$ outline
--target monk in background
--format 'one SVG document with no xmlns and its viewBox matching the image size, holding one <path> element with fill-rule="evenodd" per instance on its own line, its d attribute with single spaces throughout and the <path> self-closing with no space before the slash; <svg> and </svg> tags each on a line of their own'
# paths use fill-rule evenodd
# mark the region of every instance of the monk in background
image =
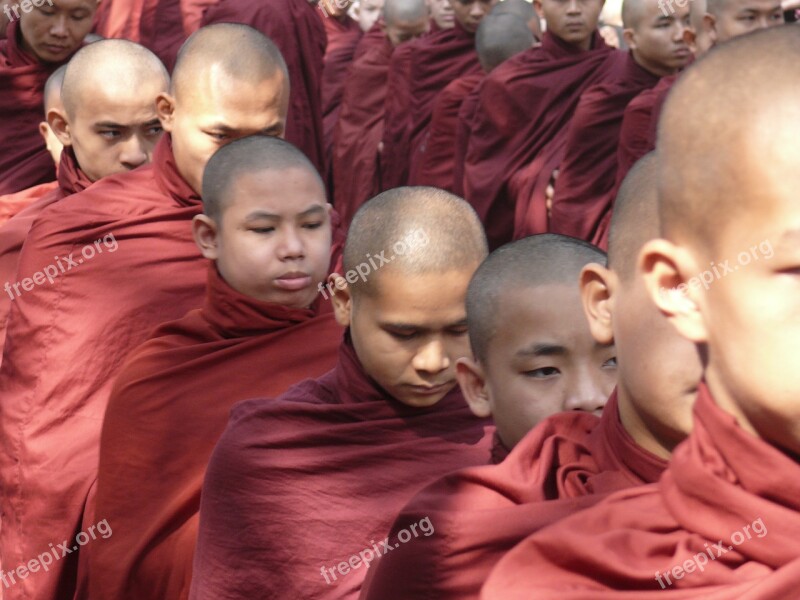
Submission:
<svg viewBox="0 0 800 600">
<path fill-rule="evenodd" d="M 333 301 L 338 321 L 348 329 L 335 369 L 323 377 L 296 385 L 280 398 L 247 401 L 233 408 L 231 420 L 212 456 L 202 494 L 201 519 L 191 599 L 277 597 L 312 599 L 357 599 L 368 565 L 398 509 L 425 483 L 459 467 L 484 463 L 489 459 L 490 423 L 473 415 L 460 394 L 455 377 L 455 361 L 469 354 L 464 301 L 469 280 L 486 255 L 485 236 L 473 210 L 462 200 L 435 188 L 403 188 L 383 193 L 363 206 L 354 218 L 345 247 L 343 268 L 347 275 L 332 274 L 326 293 Z M 390 259 L 373 272 L 369 258 Z M 436 524 L 421 523 L 420 528 L 428 530 Z"/>
<path fill-rule="evenodd" d="M 92 525 L 93 516 L 83 514 L 96 478 L 100 430 L 113 379 L 129 352 L 144 341 L 157 324 L 180 317 L 203 303 L 208 267 L 191 236 L 191 219 L 201 211 L 200 190 L 205 163 L 216 150 L 232 140 L 251 135 L 283 135 L 288 104 L 287 73 L 278 49 L 263 35 L 245 25 L 220 25 L 199 31 L 183 46 L 169 91 L 156 97 L 156 110 L 165 134 L 155 148 L 151 165 L 109 177 L 47 208 L 33 224 L 20 256 L 17 274 L 22 292 L 12 303 L 0 375 L 1 478 L 3 523 L 0 547 L 3 565 L 26 564 L 54 539 L 69 540 Z M 76 551 L 5 591 L 7 597 L 72 598 L 76 584 Z"/>
<path fill-rule="evenodd" d="M 381 16 L 381 12 L 384 4 L 383 0 L 359 0 L 354 10 L 357 19 L 362 32 L 366 33 L 370 31 Z"/>
<path fill-rule="evenodd" d="M 455 26 L 455 13 L 449 0 L 427 0 L 431 19 L 431 29 L 433 32 L 444 29 L 449 29 Z"/>
<path fill-rule="evenodd" d="M 7 31 L 7 39 L 0 41 L 0 149 L 0 195 L 15 193 L 55 179 L 55 167 L 37 128 L 44 110 L 44 85 L 51 74 L 60 66 L 66 63 L 81 46 L 85 36 L 90 32 L 98 0 L 53 0 L 52 5 L 44 4 L 29 12 L 21 11 L 20 19 L 10 22 Z"/>
</svg>

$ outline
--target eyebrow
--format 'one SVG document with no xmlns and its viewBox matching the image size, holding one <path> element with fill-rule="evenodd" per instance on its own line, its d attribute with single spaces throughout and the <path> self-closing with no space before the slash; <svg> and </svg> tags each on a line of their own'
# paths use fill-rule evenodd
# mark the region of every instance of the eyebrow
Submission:
<svg viewBox="0 0 800 600">
<path fill-rule="evenodd" d="M 418 325 L 403 323 L 396 323 L 386 322 L 380 324 L 381 327 L 386 328 L 390 328 L 396 330 L 408 332 L 431 332 L 431 328 Z M 449 329 L 463 327 L 467 326 L 467 319 L 465 318 L 456 322 L 445 325 L 442 329 Z"/>
<path fill-rule="evenodd" d="M 103 128 L 120 129 L 129 128 L 137 126 L 139 124 L 125 124 L 107 121 L 103 121 L 101 122 L 95 123 L 95 127 Z M 157 125 L 161 125 L 159 119 L 155 118 L 143 124 L 145 127 Z"/>
<path fill-rule="evenodd" d="M 535 344 L 526 348 L 521 349 L 517 353 L 518 356 L 529 356 L 533 357 L 546 356 L 563 356 L 567 354 L 567 350 L 566 347 L 560 345 L 543 343 L 544 344 Z"/>
<path fill-rule="evenodd" d="M 279 220 L 283 218 L 282 215 L 275 214 L 260 210 L 256 210 L 246 216 L 245 221 L 252 221 L 260 219 L 274 219 Z M 301 218 L 311 216 L 318 214 L 324 214 L 325 210 L 321 205 L 315 205 L 296 215 Z"/>
</svg>

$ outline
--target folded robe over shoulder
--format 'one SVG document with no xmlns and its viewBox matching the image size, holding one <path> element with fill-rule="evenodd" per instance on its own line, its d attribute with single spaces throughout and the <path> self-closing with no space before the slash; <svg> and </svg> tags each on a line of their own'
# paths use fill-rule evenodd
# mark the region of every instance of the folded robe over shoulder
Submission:
<svg viewBox="0 0 800 600">
<path fill-rule="evenodd" d="M 68 540 L 89 523 L 82 523 L 85 502 L 96 477 L 100 431 L 113 379 L 130 351 L 146 340 L 155 325 L 177 318 L 203 304 L 208 262 L 201 257 L 192 237 L 190 220 L 201 211 L 201 201 L 179 174 L 172 155 L 170 138 L 166 134 L 156 147 L 153 163 L 130 172 L 105 178 L 84 191 L 51 205 L 33 224 L 20 256 L 17 277 L 33 278 L 47 269 L 55 277 L 33 286 L 12 303 L 0 376 L 0 466 L 3 524 L 0 533 L 2 565 L 20 565 L 41 553 L 54 540 Z M 51 565 L 49 572 L 40 572 L 4 590 L 5 598 L 71 598 L 78 552 L 73 552 Z"/>
<path fill-rule="evenodd" d="M 389 397 L 364 374 L 349 339 L 341 346 L 338 367 L 321 378 L 300 383 L 276 400 L 253 400 L 235 406 L 230 422 L 212 456 L 202 494 L 201 519 L 191 599 L 217 599 L 282 597 L 307 600 L 356 599 L 367 570 L 364 564 L 324 578 L 322 568 L 338 566 L 365 549 L 374 550 L 386 536 L 396 512 L 424 485 L 454 469 L 488 463 L 492 429 L 488 421 L 475 418 L 457 388 L 430 409 L 408 408 Z"/>
<path fill-rule="evenodd" d="M 719 409 L 703 385 L 694 408 L 694 429 L 687 440 L 675 450 L 670 465 L 658 483 L 614 494 L 597 505 L 530 536 L 499 562 L 480 596 L 485 600 L 546 599 L 692 599 L 733 600 L 777 599 L 795 597 L 800 574 L 797 541 L 800 536 L 800 473 L 796 461 L 768 443 L 742 430 L 731 415 Z"/>
<path fill-rule="evenodd" d="M 290 83 L 290 102 L 286 130 L 286 139 L 301 149 L 317 168 L 321 174 L 325 174 L 322 114 L 322 97 L 321 84 L 327 41 L 325 29 L 314 6 L 306 0 L 222 0 L 219 4 L 209 9 L 205 14 L 202 25 L 220 23 L 244 23 L 260 31 L 275 43 L 281 52 L 288 68 Z"/>
<path fill-rule="evenodd" d="M 611 492 L 656 481 L 666 467 L 666 462 L 638 446 L 620 423 L 616 395 L 612 395 L 601 419 L 587 413 L 574 412 L 558 414 L 541 423 L 525 437 L 499 465 L 468 468 L 446 476 L 419 493 L 402 511 L 392 527 L 392 536 L 428 515 L 437 530 L 432 536 L 422 536 L 398 548 L 377 563 L 368 588 L 361 598 L 368 600 L 406 600 L 412 598 L 435 598 L 439 600 L 458 600 L 477 599 L 482 585 L 491 570 L 504 554 L 532 533 L 597 502 Z"/>
<path fill-rule="evenodd" d="M 44 120 L 44 87 L 48 78 L 62 63 L 43 63 L 22 49 L 19 21 L 12 21 L 7 28 L 7 39 L 0 41 L 0 150 L 0 195 L 16 193 L 39 184 L 54 181 L 56 177 L 55 165 L 38 130 L 38 124 Z"/>
<path fill-rule="evenodd" d="M 161 325 L 148 340 L 131 355 L 115 383 L 103 425 L 95 514 L 113 523 L 114 535 L 90 548 L 89 597 L 139 600 L 188 599 L 199 516 L 201 486 L 209 457 L 227 423 L 231 405 L 246 398 L 277 396 L 299 381 L 324 374 L 334 367 L 343 332 L 330 310 L 320 311 L 324 302 L 320 296 L 312 309 L 292 309 L 243 296 L 228 286 L 212 264 L 205 305 L 178 320 Z"/>
<path fill-rule="evenodd" d="M 516 55 L 498 67 L 486 77 L 481 87 L 480 100 L 465 159 L 464 188 L 466 198 L 476 210 L 485 226 L 491 247 L 495 248 L 511 240 L 514 231 L 515 201 L 508 188 L 510 180 L 520 171 L 531 166 L 547 148 L 557 142 L 563 144 L 568 126 L 582 93 L 591 86 L 614 76 L 624 64 L 625 53 L 613 50 L 605 44 L 599 34 L 595 33 L 591 50 L 585 52 L 546 32 L 541 45 Z M 528 179 L 534 181 L 546 167 L 542 165 L 533 170 Z M 527 185 L 519 185 L 520 189 L 528 189 Z"/>
</svg>

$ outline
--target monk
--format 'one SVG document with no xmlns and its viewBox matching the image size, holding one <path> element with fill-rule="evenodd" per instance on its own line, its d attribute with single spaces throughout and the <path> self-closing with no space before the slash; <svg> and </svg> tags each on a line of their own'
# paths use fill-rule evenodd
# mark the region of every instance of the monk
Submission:
<svg viewBox="0 0 800 600">
<path fill-rule="evenodd" d="M 356 16 L 361 30 L 365 33 L 371 30 L 380 17 L 382 9 L 384 4 L 383 0 L 359 0 L 355 9 Z"/>
<path fill-rule="evenodd" d="M 800 531 L 797 409 L 798 338 L 793 326 L 796 295 L 791 287 L 795 225 L 800 217 L 795 195 L 800 163 L 795 148 L 800 129 L 795 93 L 800 81 L 800 32 L 793 25 L 743 36 L 719 47 L 689 68 L 674 86 L 660 118 L 658 144 L 661 161 L 658 176 L 662 239 L 650 241 L 642 250 L 638 261 L 651 298 L 674 327 L 701 354 L 706 374 L 694 408 L 694 428 L 688 439 L 679 446 L 659 483 L 620 493 L 523 541 L 499 563 L 483 591 L 482 598 L 790 598 L 795 594 L 798 568 L 795 535 Z M 568 555 L 569 561 L 553 560 Z"/>
<path fill-rule="evenodd" d="M 322 115 L 322 100 L 321 83 L 326 45 L 326 36 L 323 24 L 316 13 L 316 8 L 306 0 L 223 0 L 206 12 L 203 21 L 204 25 L 219 23 L 245 23 L 260 31 L 276 44 L 283 56 L 288 68 L 290 83 L 290 99 L 288 119 L 286 126 L 286 139 L 301 149 L 317 167 L 321 174 L 325 172 Z"/>
<path fill-rule="evenodd" d="M 535 38 L 525 21 L 512 13 L 502 12 L 495 16 L 495 10 L 504 4 L 512 3 L 516 0 L 505 0 L 494 6 L 491 14 L 480 23 L 476 35 L 476 48 L 481 66 L 481 72 L 457 78 L 445 87 L 435 100 L 424 156 L 417 178 L 419 183 L 452 191 L 454 187 L 454 170 L 460 109 L 466 98 L 478 85 L 485 75 L 513 56 L 532 47 Z M 525 0 L 518 1 L 529 6 Z"/>
<path fill-rule="evenodd" d="M 47 151 L 53 159 L 57 172 L 63 146 L 47 122 L 47 115 L 52 108 L 63 108 L 61 100 L 61 86 L 67 65 L 61 65 L 48 79 L 44 88 L 44 120 L 40 122 L 38 127 Z M 53 181 L 40 184 L 13 194 L 8 194 L 0 197 L 0 226 L 31 204 L 40 198 L 58 187 L 58 181 Z"/>
<path fill-rule="evenodd" d="M 260 33 L 244 25 L 219 25 L 196 32 L 182 48 L 169 92 L 155 98 L 158 117 L 166 133 L 154 150 L 152 164 L 110 177 L 48 208 L 33 225 L 21 253 L 0 374 L 1 477 L 3 522 L 0 545 L 2 565 L 25 564 L 54 539 L 68 540 L 93 523 L 81 523 L 96 475 L 100 430 L 113 379 L 129 352 L 146 340 L 152 329 L 162 322 L 179 318 L 202 304 L 208 269 L 191 236 L 191 219 L 201 211 L 200 184 L 206 161 L 219 147 L 235 139 L 255 134 L 280 136 L 284 131 L 288 100 L 288 78 L 278 49 Z M 72 598 L 78 552 L 74 552 L 5 591 L 7 597 Z"/>
<path fill-rule="evenodd" d="M 397 511 L 422 485 L 455 468 L 488 462 L 491 436 L 489 421 L 474 417 L 460 393 L 455 379 L 456 361 L 469 354 L 464 298 L 470 278 L 486 255 L 485 236 L 474 212 L 463 200 L 435 188 L 403 188 L 383 193 L 363 206 L 352 222 L 344 252 L 343 275 L 333 274 L 323 296 L 331 297 L 338 321 L 349 328 L 335 369 L 321 378 L 300 383 L 278 399 L 253 400 L 238 405 L 212 456 L 202 493 L 200 529 L 190 598 L 227 598 L 278 597 L 311 599 L 357 599 L 369 563 Z M 421 523 L 417 532 L 435 527 L 435 523 Z"/>
<path fill-rule="evenodd" d="M 0 42 L 0 149 L 0 195 L 11 194 L 55 179 L 55 167 L 37 130 L 44 108 L 43 88 L 50 75 L 79 49 L 90 30 L 98 0 L 54 0 L 31 11 L 21 10 L 18 19 L 12 21 L 7 30 L 7 39 Z"/>
<path fill-rule="evenodd" d="M 162 63 L 151 52 L 136 44 L 123 40 L 107 40 L 82 48 L 65 67 L 63 99 L 61 90 L 55 95 L 59 100 L 50 108 L 46 125 L 65 149 L 61 154 L 56 188 L 28 206 L 0 229 L 0 284 L 11 286 L 16 281 L 17 265 L 23 244 L 33 224 L 42 212 L 52 204 L 85 189 L 101 178 L 134 169 L 150 161 L 156 144 L 162 133 L 155 106 L 156 96 L 168 90 L 169 77 Z M 7 317 L 12 303 L 20 296 L 13 290 L 0 296 L 0 349 L 5 339 Z"/>
<path fill-rule="evenodd" d="M 692 55 L 684 36 L 689 26 L 689 5 L 677 5 L 674 14 L 665 15 L 656 0 L 624 0 L 622 8 L 624 29 L 623 33 L 629 52 L 624 71 L 618 77 L 592 87 L 583 93 L 569 126 L 552 204 L 549 226 L 551 231 L 587 240 L 592 240 L 605 213 L 611 210 L 617 167 L 616 156 L 623 116 L 628 103 L 644 90 L 654 87 L 661 77 L 673 75 L 687 65 Z M 519 235 L 527 231 L 526 223 L 522 223 Z"/>
<path fill-rule="evenodd" d="M 424 592 L 440 600 L 477 599 L 486 576 L 508 550 L 531 533 L 595 503 L 610 492 L 657 480 L 675 443 L 687 435 L 691 426 L 691 409 L 702 368 L 694 347 L 670 330 L 644 289 L 644 282 L 634 271 L 639 248 L 659 233 L 655 187 L 655 161 L 638 164 L 622 187 L 614 220 L 609 270 L 595 260 L 585 266 L 581 275 L 581 296 L 595 343 L 607 348 L 616 344 L 619 386 L 608 402 L 600 419 L 578 410 L 549 417 L 522 439 L 501 465 L 466 469 L 447 476 L 422 491 L 401 513 L 391 531 L 398 531 L 425 514 L 438 524 L 437 535 L 420 538 L 381 559 L 365 598 L 387 600 L 422 597 Z M 543 406 L 550 411 L 558 410 L 558 404 L 548 400 Z M 495 414 L 499 432 L 503 427 L 502 420 Z M 515 394 L 508 394 L 509 406 L 515 402 Z"/>
<path fill-rule="evenodd" d="M 455 25 L 455 16 L 453 8 L 449 0 L 427 0 L 428 5 L 431 18 L 431 27 L 433 31 L 453 28 Z"/>
<path fill-rule="evenodd" d="M 359 55 L 354 63 L 345 86 L 342 110 L 335 134 L 333 164 L 334 186 L 334 203 L 344 223 L 349 224 L 358 208 L 380 191 L 379 158 L 379 146 L 383 132 L 389 70 L 392 55 L 409 42 L 427 31 L 429 24 L 427 10 L 424 0 L 385 0 L 383 23 L 364 37 L 355 52 Z"/>
<path fill-rule="evenodd" d="M 198 524 L 201 486 L 211 451 L 225 427 L 231 406 L 240 399 L 277 396 L 302 379 L 321 376 L 334 366 L 342 332 L 317 289 L 329 272 L 331 240 L 330 210 L 320 176 L 302 152 L 277 138 L 249 137 L 224 146 L 208 161 L 203 180 L 204 213 L 193 218 L 194 237 L 203 255 L 211 261 L 205 305 L 178 320 L 161 325 L 144 344 L 132 353 L 115 383 L 105 417 L 101 439 L 96 512 L 114 524 L 115 534 L 90 553 L 90 597 L 139 600 L 188 598 Z"/>
</svg>

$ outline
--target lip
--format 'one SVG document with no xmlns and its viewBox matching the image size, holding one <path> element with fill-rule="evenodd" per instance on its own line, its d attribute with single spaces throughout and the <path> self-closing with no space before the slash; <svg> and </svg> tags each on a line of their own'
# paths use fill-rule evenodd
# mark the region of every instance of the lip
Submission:
<svg viewBox="0 0 800 600">
<path fill-rule="evenodd" d="M 681 48 L 674 51 L 673 55 L 679 58 L 687 58 L 691 56 L 691 51 L 687 48 Z"/>
<path fill-rule="evenodd" d="M 47 51 L 53 54 L 58 55 L 64 53 L 67 49 L 67 47 L 47 44 L 43 46 Z"/>
<path fill-rule="evenodd" d="M 276 287 L 289 291 L 296 291 L 304 289 L 311 285 L 311 276 L 305 273 L 297 272 L 293 272 L 282 275 L 274 280 Z"/>
<path fill-rule="evenodd" d="M 445 383 L 434 386 L 414 385 L 410 386 L 414 391 L 417 395 L 428 396 L 432 396 L 441 393 L 447 389 L 450 385 L 449 383 Z"/>
<path fill-rule="evenodd" d="M 568 22 L 565 26 L 566 29 L 572 31 L 580 30 L 584 28 L 584 24 L 581 22 Z"/>
</svg>

